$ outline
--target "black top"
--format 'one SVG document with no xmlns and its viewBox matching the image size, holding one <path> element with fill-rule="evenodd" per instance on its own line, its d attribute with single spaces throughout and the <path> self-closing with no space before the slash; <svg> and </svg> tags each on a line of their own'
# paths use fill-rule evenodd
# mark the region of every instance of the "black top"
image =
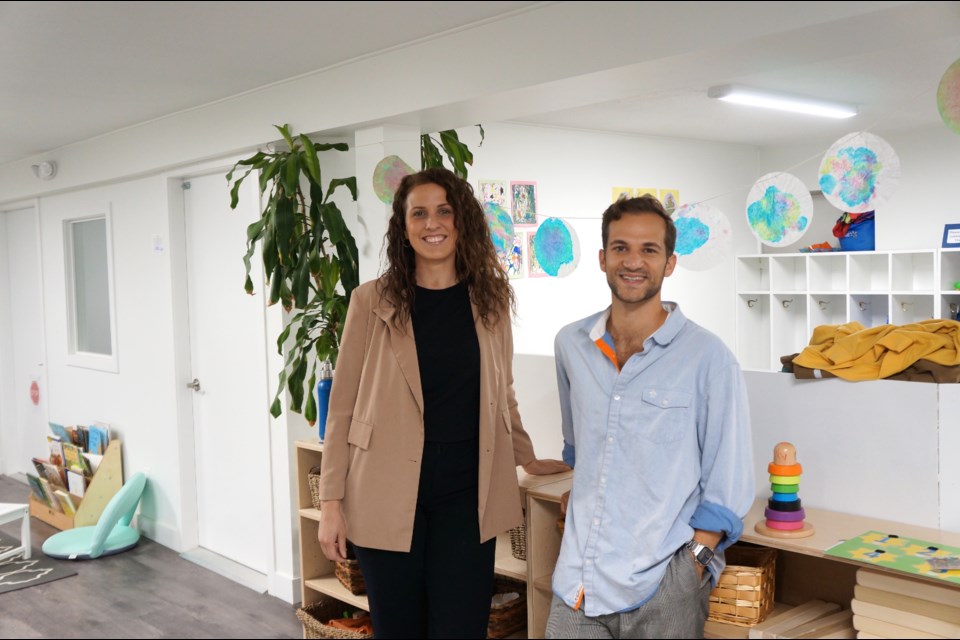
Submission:
<svg viewBox="0 0 960 640">
<path fill-rule="evenodd" d="M 480 350 L 467 285 L 462 283 L 438 291 L 416 286 L 412 315 L 412 321 L 417 352 L 424 403 L 425 440 L 429 442 L 457 442 L 478 438 L 479 429 L 480 377 Z"/>
</svg>

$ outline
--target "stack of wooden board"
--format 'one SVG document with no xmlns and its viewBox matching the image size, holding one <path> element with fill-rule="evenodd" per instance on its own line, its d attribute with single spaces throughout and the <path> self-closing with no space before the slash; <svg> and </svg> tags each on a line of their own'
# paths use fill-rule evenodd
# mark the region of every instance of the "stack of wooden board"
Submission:
<svg viewBox="0 0 960 640">
<path fill-rule="evenodd" d="M 812 600 L 782 613 L 772 615 L 764 621 L 750 628 L 748 638 L 753 639 L 782 638 L 856 638 L 856 632 L 852 624 L 852 611 L 842 610 L 838 604 L 816 600 Z"/>
<path fill-rule="evenodd" d="M 960 638 L 960 590 L 906 577 L 862 569 L 858 569 L 855 596 L 851 604 L 854 615 L 853 622 L 860 638 Z"/>
</svg>

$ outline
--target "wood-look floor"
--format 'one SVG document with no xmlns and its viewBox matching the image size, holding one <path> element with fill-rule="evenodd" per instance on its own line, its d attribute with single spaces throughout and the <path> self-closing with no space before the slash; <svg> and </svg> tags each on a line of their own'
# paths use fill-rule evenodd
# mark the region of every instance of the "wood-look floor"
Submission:
<svg viewBox="0 0 960 640">
<path fill-rule="evenodd" d="M 295 615 L 294 607 L 272 596 L 260 594 L 179 557 L 176 552 L 145 538 L 131 551 L 90 561 L 54 561 L 39 552 L 43 541 L 58 530 L 34 518 L 30 521 L 34 554 L 55 562 L 67 562 L 78 575 L 37 586 L 0 594 L 0 638 L 302 638 L 302 628 Z M 28 486 L 5 476 L 0 476 L 0 502 L 27 502 Z M 19 538 L 21 525 L 18 521 L 0 527 L 5 535 Z"/>
</svg>

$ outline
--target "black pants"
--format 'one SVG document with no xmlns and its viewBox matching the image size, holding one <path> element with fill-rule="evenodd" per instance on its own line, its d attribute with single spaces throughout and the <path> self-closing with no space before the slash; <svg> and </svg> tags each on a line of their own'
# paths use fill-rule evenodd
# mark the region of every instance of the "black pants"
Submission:
<svg viewBox="0 0 960 640">
<path fill-rule="evenodd" d="M 355 547 L 366 585 L 375 638 L 485 638 L 493 588 L 496 539 L 480 544 L 477 496 L 478 441 L 456 443 L 425 443 L 411 549 L 408 553 L 360 547 Z"/>
</svg>

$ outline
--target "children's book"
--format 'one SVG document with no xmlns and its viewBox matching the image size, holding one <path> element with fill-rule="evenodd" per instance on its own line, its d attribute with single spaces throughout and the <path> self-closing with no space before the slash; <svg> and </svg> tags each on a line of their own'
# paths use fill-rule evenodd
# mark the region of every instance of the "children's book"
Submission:
<svg viewBox="0 0 960 640">
<path fill-rule="evenodd" d="M 87 475 L 89 471 L 85 460 L 82 454 L 82 450 L 77 445 L 63 443 L 64 461 L 64 465 L 67 469 L 77 471 L 83 474 Z"/>
<path fill-rule="evenodd" d="M 84 497 L 86 485 L 86 480 L 83 474 L 68 468 L 66 473 L 69 492 L 79 497 Z"/>
<path fill-rule="evenodd" d="M 61 489 L 59 489 L 54 492 L 55 497 L 64 513 L 70 517 L 74 517 L 76 513 L 76 508 L 68 492 Z"/>
<path fill-rule="evenodd" d="M 48 435 L 47 439 L 50 452 L 49 457 L 49 462 L 57 466 L 63 466 L 63 452 L 61 440 L 57 435 Z"/>
<path fill-rule="evenodd" d="M 58 436 L 62 442 L 68 443 L 72 441 L 69 433 L 66 428 L 62 425 L 54 422 L 48 422 L 49 426 L 54 435 Z"/>
<path fill-rule="evenodd" d="M 49 481 L 45 478 L 41 477 L 39 480 L 42 486 L 42 491 L 46 497 L 45 501 L 47 505 L 55 511 L 62 512 L 62 508 L 59 503 L 54 494 L 54 489 L 51 488 Z"/>
<path fill-rule="evenodd" d="M 33 496 L 39 501 L 49 506 L 48 499 L 44 492 L 43 487 L 38 476 L 28 473 L 26 475 Z"/>
</svg>

